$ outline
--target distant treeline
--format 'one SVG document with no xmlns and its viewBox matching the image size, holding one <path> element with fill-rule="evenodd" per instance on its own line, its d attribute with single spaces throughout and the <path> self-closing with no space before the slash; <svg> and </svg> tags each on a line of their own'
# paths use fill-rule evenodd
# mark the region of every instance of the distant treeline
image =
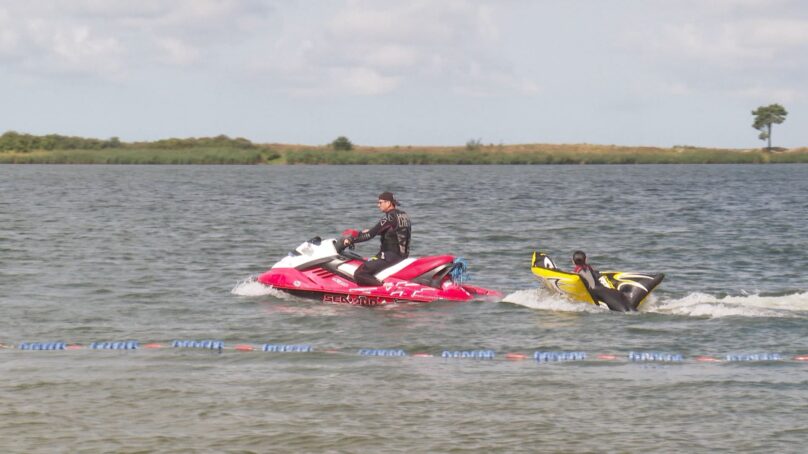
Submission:
<svg viewBox="0 0 808 454">
<path fill-rule="evenodd" d="M 96 150 L 112 148 L 119 148 L 123 145 L 117 137 L 110 138 L 109 140 L 65 136 L 54 134 L 39 136 L 9 131 L 0 136 L 0 151 L 10 151 L 27 152 L 37 150 L 60 150 L 75 149 Z"/>
<path fill-rule="evenodd" d="M 703 164 L 808 163 L 808 147 L 780 152 L 774 152 L 763 149 L 722 149 L 687 146 L 675 146 L 671 148 L 581 144 L 559 144 L 483 145 L 479 140 L 467 142 L 466 146 L 446 147 L 395 146 L 387 147 L 338 146 L 340 141 L 327 145 L 316 146 L 281 144 L 255 144 L 246 139 L 224 136 L 179 139 L 174 138 L 148 142 L 125 143 L 114 137 L 106 140 L 56 135 L 36 136 L 11 131 L 0 136 L 0 163 L 59 164 L 291 164 L 362 165 L 385 164 L 590 164 Z"/>
<path fill-rule="evenodd" d="M 134 148 L 164 149 L 171 150 L 198 148 L 229 148 L 246 150 L 259 148 L 258 146 L 245 138 L 231 138 L 225 135 L 220 135 L 215 137 L 189 138 L 182 139 L 176 138 L 164 139 L 152 142 L 133 142 L 130 146 Z"/>
<path fill-rule="evenodd" d="M 232 138 L 225 136 L 180 139 L 176 138 L 165 139 L 152 142 L 139 142 L 125 143 L 114 137 L 107 140 L 57 135 L 55 134 L 40 136 L 9 131 L 0 136 L 0 163 L 37 164 L 255 164 L 272 162 L 281 158 L 281 154 L 267 146 L 257 145 L 244 138 Z"/>
<path fill-rule="evenodd" d="M 231 138 L 225 135 L 220 135 L 215 137 L 187 138 L 182 139 L 174 138 L 160 140 L 152 142 L 143 142 L 123 143 L 118 137 L 113 137 L 107 140 L 59 135 L 55 134 L 40 136 L 10 131 L 0 135 L 0 151 L 30 152 L 40 150 L 96 150 L 130 148 L 173 150 L 197 148 L 215 148 L 254 149 L 258 146 L 243 138 Z"/>
<path fill-rule="evenodd" d="M 367 165 L 372 164 L 454 164 L 511 165 L 534 164 L 552 165 L 559 164 L 722 164 L 793 163 L 808 163 L 808 148 L 786 153 L 773 153 L 762 150 L 750 150 L 746 151 L 689 147 L 664 148 L 605 146 L 583 144 L 579 145 L 554 145 L 536 144 L 532 145 L 512 145 L 480 147 L 475 149 L 439 147 L 420 149 L 389 149 L 338 151 L 323 149 L 291 150 L 285 152 L 285 163 L 291 164 Z"/>
</svg>

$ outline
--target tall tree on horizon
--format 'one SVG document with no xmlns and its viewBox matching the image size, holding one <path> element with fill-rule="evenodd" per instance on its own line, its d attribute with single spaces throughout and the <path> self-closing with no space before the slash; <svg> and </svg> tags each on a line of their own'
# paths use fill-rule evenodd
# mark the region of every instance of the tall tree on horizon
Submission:
<svg viewBox="0 0 808 454">
<path fill-rule="evenodd" d="M 773 124 L 780 124 L 784 122 L 788 113 L 784 107 L 778 104 L 772 104 L 768 106 L 761 106 L 751 112 L 755 117 L 753 127 L 761 132 L 758 136 L 760 140 L 767 140 L 768 142 L 767 150 L 771 152 L 771 133 Z"/>
</svg>

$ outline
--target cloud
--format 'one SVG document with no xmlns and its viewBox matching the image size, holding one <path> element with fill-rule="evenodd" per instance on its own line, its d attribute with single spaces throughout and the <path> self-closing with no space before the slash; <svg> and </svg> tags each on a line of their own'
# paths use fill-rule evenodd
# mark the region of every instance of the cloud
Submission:
<svg viewBox="0 0 808 454">
<path fill-rule="evenodd" d="M 257 57 L 260 61 L 256 66 L 277 79 L 281 87 L 294 85 L 303 93 L 377 95 L 415 88 L 427 87 L 451 92 L 483 95 L 503 92 L 533 94 L 537 87 L 517 74 L 512 64 L 497 51 L 500 44 L 499 29 L 495 10 L 478 2 L 454 0 L 444 1 L 381 2 L 362 0 L 353 0 L 347 2 L 331 14 L 323 17 L 320 22 L 309 23 L 304 31 L 285 30 L 280 40 L 284 44 L 267 50 L 275 58 Z M 297 43 L 294 37 L 302 37 Z"/>
<path fill-rule="evenodd" d="M 763 47 L 774 50 L 786 51 L 791 49 L 808 48 L 808 20 L 790 19 L 778 19 L 774 20 L 764 20 L 754 21 L 750 23 L 744 28 L 747 34 L 746 37 L 749 44 L 753 46 Z"/>
<path fill-rule="evenodd" d="M 95 36 L 87 26 L 79 26 L 66 29 L 55 29 L 47 39 L 51 41 L 49 46 L 55 56 L 70 67 L 76 69 L 96 66 L 105 70 L 114 71 L 118 68 L 119 58 L 122 48 L 119 42 L 116 38 L 108 36 Z"/>
<path fill-rule="evenodd" d="M 646 58 L 667 86 L 659 91 L 677 96 L 697 96 L 707 93 L 723 93 L 732 98 L 749 99 L 765 99 L 775 95 L 784 100 L 798 100 L 808 97 L 804 84 L 808 62 L 808 19 L 805 13 L 799 13 L 800 7 L 779 8 L 767 2 L 753 0 L 739 1 L 726 0 L 695 5 L 692 12 L 689 8 L 659 12 L 666 17 L 665 21 L 651 21 L 646 25 L 625 33 L 622 43 L 628 48 L 633 47 Z M 795 5 L 787 1 L 779 1 L 781 5 Z"/>
<path fill-rule="evenodd" d="M 718 26 L 714 24 L 700 26 L 692 23 L 686 23 L 665 27 L 660 38 L 656 43 L 656 49 L 668 55 L 682 57 L 710 64 L 717 64 L 738 67 L 746 67 L 758 65 L 764 62 L 775 62 L 785 54 L 789 54 L 798 49 L 808 50 L 808 20 L 772 19 L 738 21 L 733 23 L 724 23 Z"/>
<path fill-rule="evenodd" d="M 54 72 L 64 74 L 100 73 L 110 75 L 118 73 L 122 67 L 123 48 L 119 40 L 112 36 L 106 35 L 85 25 L 70 25 L 43 19 L 35 19 L 26 21 L 8 32 L 14 37 L 6 51 L 23 70 L 44 73 Z"/>
<path fill-rule="evenodd" d="M 803 7 L 800 1 L 790 0 L 717 0 L 706 2 L 695 0 L 687 0 L 677 3 L 664 3 L 654 10 L 655 18 L 626 33 L 626 43 L 632 41 L 638 43 L 641 48 L 664 59 L 679 61 L 688 61 L 702 65 L 738 69 L 754 69 L 766 63 L 777 63 L 785 56 L 802 55 L 801 60 L 808 62 L 808 10 Z"/>
<path fill-rule="evenodd" d="M 115 78 L 133 69 L 159 70 L 163 66 L 187 65 L 203 61 L 216 61 L 216 53 L 249 39 L 268 19 L 274 9 L 271 2 L 255 0 L 179 0 L 175 1 L 143 0 L 134 1 L 74 0 L 67 2 L 52 0 L 41 0 L 34 2 L 7 2 L 0 10 L 0 58 L 23 57 L 24 63 L 9 69 L 22 73 L 33 72 L 42 75 L 68 73 L 83 74 L 90 77 Z"/>
<path fill-rule="evenodd" d="M 161 60 L 162 61 L 171 65 L 184 66 L 192 64 L 199 61 L 202 52 L 199 48 L 187 44 L 178 38 L 168 37 L 160 37 L 155 39 L 156 44 L 160 50 Z"/>
<path fill-rule="evenodd" d="M 771 100 L 771 102 L 785 103 L 796 102 L 800 101 L 806 98 L 805 94 L 803 91 L 787 87 L 770 86 L 754 85 L 750 85 L 734 91 L 732 94 L 740 98 L 747 99 L 753 102 L 763 102 L 763 100 Z"/>
<path fill-rule="evenodd" d="M 371 68 L 358 68 L 354 67 L 344 71 L 336 71 L 335 74 L 336 85 L 340 88 L 354 94 L 369 95 L 386 94 L 401 83 L 396 76 L 386 76 Z"/>
<path fill-rule="evenodd" d="M 12 21 L 8 12 L 4 9 L 0 8 L 0 56 L 12 54 L 16 49 L 18 44 L 18 34 L 12 27 Z"/>
<path fill-rule="evenodd" d="M 48 77 L 68 73 L 90 78 L 111 79 L 127 78 L 136 73 L 157 72 L 172 68 L 224 69 L 237 74 L 251 73 L 272 83 L 262 85 L 281 92 L 308 95 L 353 95 L 374 96 L 426 87 L 446 92 L 487 96 L 503 93 L 532 95 L 539 91 L 536 84 L 519 73 L 516 65 L 501 53 L 501 19 L 498 6 L 469 0 L 386 2 L 367 0 L 316 3 L 255 0 L 109 0 L 42 0 L 35 2 L 6 2 L 0 13 L 0 58 L 7 62 L 7 71 Z"/>
</svg>

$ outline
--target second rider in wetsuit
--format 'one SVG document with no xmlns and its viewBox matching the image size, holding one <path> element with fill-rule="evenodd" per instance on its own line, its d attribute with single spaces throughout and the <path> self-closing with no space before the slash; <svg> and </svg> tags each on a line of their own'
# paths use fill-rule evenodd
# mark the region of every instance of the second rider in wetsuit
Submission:
<svg viewBox="0 0 808 454">
<path fill-rule="evenodd" d="M 411 225 L 409 217 L 405 212 L 397 208 L 398 203 L 391 192 L 384 192 L 378 196 L 378 207 L 385 215 L 370 229 L 364 230 L 355 238 L 346 238 L 343 245 L 367 241 L 376 236 L 381 236 L 381 246 L 378 254 L 362 264 L 354 273 L 354 278 L 359 285 L 366 286 L 378 286 L 383 284 L 374 275 L 383 269 L 393 265 L 408 257 L 410 244 L 411 230 Z"/>
<path fill-rule="evenodd" d="M 579 250 L 574 252 L 573 257 L 573 262 L 575 266 L 573 272 L 579 275 L 585 282 L 589 289 L 595 289 L 603 285 L 599 282 L 600 274 L 591 266 L 587 262 L 586 254 L 582 251 Z"/>
<path fill-rule="evenodd" d="M 602 284 L 600 280 L 601 276 L 597 270 L 587 263 L 586 253 L 579 250 L 574 252 L 573 257 L 573 262 L 575 265 L 573 272 L 580 276 L 596 303 L 603 302 L 612 310 L 621 311 L 628 311 L 637 309 L 630 305 L 625 294 L 616 289 L 607 287 Z"/>
</svg>

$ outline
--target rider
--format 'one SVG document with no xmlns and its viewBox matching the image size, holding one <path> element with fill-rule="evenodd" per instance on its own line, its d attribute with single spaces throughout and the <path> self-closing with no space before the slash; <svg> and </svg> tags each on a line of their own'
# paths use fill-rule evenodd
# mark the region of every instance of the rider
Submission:
<svg viewBox="0 0 808 454">
<path fill-rule="evenodd" d="M 601 275 L 597 270 L 587 263 L 587 259 L 586 254 L 582 251 L 578 250 L 573 253 L 573 262 L 575 265 L 573 272 L 579 275 L 589 290 L 591 295 L 596 302 L 602 301 L 612 310 L 624 311 L 633 310 L 629 303 L 626 295 L 616 289 L 608 287 L 602 284 L 600 280 Z"/>
<path fill-rule="evenodd" d="M 408 257 L 411 233 L 411 225 L 409 217 L 405 212 L 397 208 L 398 202 L 391 192 L 384 192 L 378 196 L 378 208 L 385 214 L 372 228 L 364 230 L 355 238 L 346 238 L 343 243 L 345 247 L 355 243 L 367 241 L 380 234 L 381 245 L 379 253 L 362 264 L 354 273 L 354 277 L 357 283 L 363 286 L 378 286 L 383 284 L 374 275 L 383 269 L 393 265 Z"/>
<path fill-rule="evenodd" d="M 578 250 L 573 253 L 572 259 L 575 266 L 573 272 L 579 275 L 587 284 L 588 288 L 593 289 L 601 285 L 599 281 L 600 275 L 592 266 L 588 264 L 586 255 L 582 250 Z"/>
</svg>

